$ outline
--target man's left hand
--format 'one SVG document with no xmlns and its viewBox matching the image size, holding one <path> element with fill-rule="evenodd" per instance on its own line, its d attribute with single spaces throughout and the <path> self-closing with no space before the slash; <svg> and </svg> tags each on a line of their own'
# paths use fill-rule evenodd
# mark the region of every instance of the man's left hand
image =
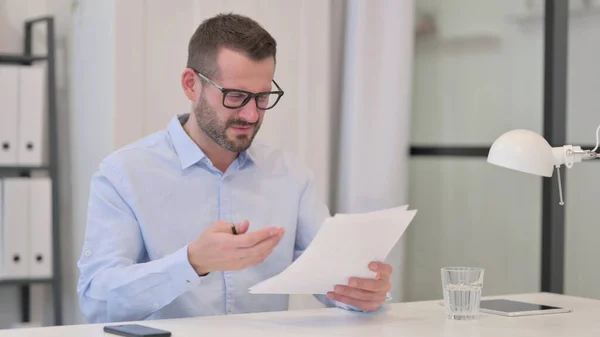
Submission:
<svg viewBox="0 0 600 337">
<path fill-rule="evenodd" d="M 350 278 L 348 285 L 336 285 L 333 292 L 327 293 L 327 297 L 332 300 L 347 304 L 364 311 L 376 311 L 386 299 L 387 294 L 391 287 L 390 279 L 393 269 L 390 265 L 378 262 L 373 262 L 369 265 L 369 269 L 377 273 L 376 278 L 374 279 Z"/>
</svg>

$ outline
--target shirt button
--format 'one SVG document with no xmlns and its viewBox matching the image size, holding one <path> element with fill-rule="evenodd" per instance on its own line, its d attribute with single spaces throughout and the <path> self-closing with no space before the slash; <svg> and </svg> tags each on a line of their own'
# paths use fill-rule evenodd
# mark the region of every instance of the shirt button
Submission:
<svg viewBox="0 0 600 337">
<path fill-rule="evenodd" d="M 155 308 L 153 309 L 159 309 L 160 307 L 158 303 L 154 303 L 153 307 Z"/>
<path fill-rule="evenodd" d="M 85 256 L 90 256 L 91 255 L 91 251 L 89 250 L 87 250 L 84 252 Z"/>
</svg>

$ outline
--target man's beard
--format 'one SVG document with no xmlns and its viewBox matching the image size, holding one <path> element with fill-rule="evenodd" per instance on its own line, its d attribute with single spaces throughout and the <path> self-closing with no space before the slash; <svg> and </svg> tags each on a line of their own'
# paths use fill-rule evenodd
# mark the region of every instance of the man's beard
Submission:
<svg viewBox="0 0 600 337">
<path fill-rule="evenodd" d="M 230 119 L 223 126 L 217 117 L 217 113 L 202 96 L 194 109 L 194 113 L 198 124 L 202 131 L 217 144 L 229 151 L 234 152 L 242 152 L 246 150 L 250 147 L 255 136 L 260 128 L 259 119 L 254 123 L 249 123 L 239 119 Z M 238 134 L 235 139 L 229 139 L 226 132 L 231 126 L 241 126 L 239 127 L 249 126 L 254 128 L 253 133 L 249 135 L 245 134 Z"/>
</svg>

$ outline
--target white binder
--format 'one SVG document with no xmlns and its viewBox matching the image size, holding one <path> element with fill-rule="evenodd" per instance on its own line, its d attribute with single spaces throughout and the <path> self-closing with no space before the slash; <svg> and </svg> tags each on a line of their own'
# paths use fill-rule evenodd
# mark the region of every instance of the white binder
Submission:
<svg viewBox="0 0 600 337">
<path fill-rule="evenodd" d="M 19 92 L 18 144 L 17 156 L 19 164 L 25 166 L 41 166 L 45 164 L 46 146 L 45 135 L 47 117 L 45 93 L 46 89 L 45 80 L 45 67 L 41 65 L 39 66 L 24 66 L 20 67 Z"/>
<path fill-rule="evenodd" d="M 0 66 L 0 166 L 15 166 L 17 163 L 17 146 L 18 108 L 19 98 L 18 94 L 19 84 L 19 66 L 5 66 Z"/>
<path fill-rule="evenodd" d="M 4 192 L 4 180 L 0 178 L 0 280 L 4 278 L 5 274 L 5 269 L 4 248 Z"/>
<path fill-rule="evenodd" d="M 2 251 L 4 269 L 3 278 L 27 278 L 29 273 L 29 212 L 28 208 L 29 202 L 29 178 L 5 178 L 3 185 L 3 209 L 4 219 L 2 231 L 3 237 Z"/>
<path fill-rule="evenodd" d="M 31 278 L 50 278 L 52 274 L 52 182 L 50 178 L 40 177 L 38 178 L 31 178 L 29 184 L 29 215 L 30 223 L 29 234 L 30 232 L 29 273 Z"/>
</svg>

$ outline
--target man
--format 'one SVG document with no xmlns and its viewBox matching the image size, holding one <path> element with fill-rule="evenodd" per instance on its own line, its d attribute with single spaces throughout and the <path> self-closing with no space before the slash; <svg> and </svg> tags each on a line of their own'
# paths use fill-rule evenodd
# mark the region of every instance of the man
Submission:
<svg viewBox="0 0 600 337">
<path fill-rule="evenodd" d="M 327 209 L 317 195 L 310 172 L 288 153 L 261 144 L 252 144 L 265 115 L 284 94 L 274 78 L 277 42 L 254 20 L 230 13 L 203 21 L 190 40 L 187 67 L 180 78 L 183 91 L 192 102 L 191 113 L 174 117 L 166 130 L 148 136 L 115 152 L 103 160 L 91 183 L 87 226 L 82 255 L 78 264 L 81 273 L 78 288 L 82 313 L 92 322 L 124 321 L 283 310 L 287 310 L 288 296 L 248 294 L 249 287 L 281 272 L 307 248 L 325 218 L 329 216 Z M 369 267 L 378 274 L 376 279 L 353 279 L 346 285 L 338 285 L 326 296 L 316 296 L 325 304 L 351 310 L 370 311 L 377 310 L 385 300 L 390 287 L 391 266 L 374 261 Z"/>
</svg>

